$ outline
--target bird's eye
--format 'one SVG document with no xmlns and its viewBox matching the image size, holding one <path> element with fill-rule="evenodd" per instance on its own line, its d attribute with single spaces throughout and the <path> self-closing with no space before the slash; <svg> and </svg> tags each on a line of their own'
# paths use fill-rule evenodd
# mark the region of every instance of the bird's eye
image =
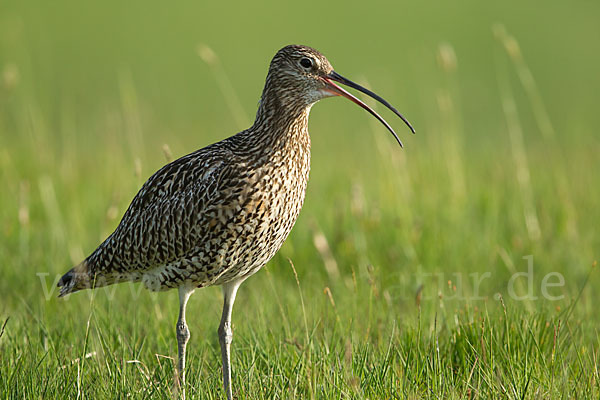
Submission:
<svg viewBox="0 0 600 400">
<path fill-rule="evenodd" d="M 300 65 L 305 68 L 307 69 L 311 68 L 313 64 L 311 60 L 308 58 L 302 58 L 300 61 Z"/>
</svg>

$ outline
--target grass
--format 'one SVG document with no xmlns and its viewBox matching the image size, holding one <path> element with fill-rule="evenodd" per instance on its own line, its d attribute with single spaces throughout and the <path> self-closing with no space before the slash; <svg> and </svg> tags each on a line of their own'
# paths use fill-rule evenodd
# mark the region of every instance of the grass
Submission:
<svg viewBox="0 0 600 400">
<path fill-rule="evenodd" d="M 599 398 L 600 339 L 596 289 L 600 283 L 596 262 L 600 246 L 597 172 L 600 143 L 595 133 L 598 78 L 590 73 L 600 62 L 581 38 L 594 36 L 598 7 L 580 10 L 564 31 L 554 30 L 569 6 L 551 2 L 533 31 L 526 5 L 518 16 L 467 2 L 439 17 L 414 4 L 406 4 L 407 30 L 425 24 L 413 43 L 400 36 L 402 55 L 383 50 L 397 44 L 389 27 L 368 25 L 382 37 L 377 43 L 347 29 L 349 43 L 325 39 L 347 26 L 335 20 L 327 26 L 299 15 L 292 17 L 285 39 L 291 43 L 305 37 L 329 56 L 341 73 L 369 85 L 399 108 L 418 129 L 414 137 L 382 110 L 407 145 L 401 151 L 382 127 L 349 102 L 325 100 L 312 111 L 313 168 L 304 209 L 287 243 L 269 264 L 241 287 L 234 311 L 233 382 L 236 398 L 485 399 Z M 228 11 L 215 4 L 165 10 L 153 4 L 133 22 L 139 6 L 110 4 L 85 8 L 66 2 L 53 10 L 8 2 L 0 20 L 0 233 L 0 393 L 5 398 L 171 398 L 176 344 L 177 292 L 149 293 L 140 286 L 123 284 L 58 300 L 55 285 L 58 276 L 86 255 L 113 230 L 142 181 L 167 161 L 237 131 L 252 116 L 268 58 L 282 43 L 267 35 L 269 18 L 256 11 L 229 14 L 229 26 L 238 33 L 250 28 L 267 39 L 250 48 L 255 39 L 242 37 L 234 47 L 226 36 L 209 33 L 219 29 L 220 17 L 197 27 L 195 17 L 203 12 Z M 198 290 L 189 302 L 188 397 L 205 399 L 222 398 L 219 344 L 216 334 L 223 299 L 218 287 Z M 354 22 L 362 11 L 322 7 Z M 399 14 L 375 8 L 368 14 L 390 22 Z M 102 35 L 105 19 L 114 30 Z M 319 27 L 319 33 L 304 32 L 307 26 Z M 66 25 L 69 13 L 79 17 Z"/>
</svg>

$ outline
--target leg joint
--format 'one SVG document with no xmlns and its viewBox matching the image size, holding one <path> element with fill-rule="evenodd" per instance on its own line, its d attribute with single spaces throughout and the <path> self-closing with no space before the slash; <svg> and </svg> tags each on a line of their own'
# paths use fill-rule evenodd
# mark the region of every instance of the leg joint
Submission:
<svg viewBox="0 0 600 400">
<path fill-rule="evenodd" d="M 233 338 L 233 334 L 230 323 L 224 323 L 226 324 L 221 324 L 218 329 L 218 333 L 220 341 L 223 343 L 227 344 L 231 344 Z"/>
<path fill-rule="evenodd" d="M 181 321 L 178 321 L 176 327 L 176 331 L 177 337 L 185 342 L 187 342 L 188 341 L 190 337 L 190 333 L 188 327 L 186 323 Z"/>
</svg>

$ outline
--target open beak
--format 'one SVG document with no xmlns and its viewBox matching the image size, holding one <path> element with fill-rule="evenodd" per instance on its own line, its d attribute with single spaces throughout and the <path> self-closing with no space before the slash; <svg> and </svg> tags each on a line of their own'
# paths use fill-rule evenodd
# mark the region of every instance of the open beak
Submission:
<svg viewBox="0 0 600 400">
<path fill-rule="evenodd" d="M 395 132 L 387 122 L 377 113 L 363 102 L 333 82 L 335 81 L 356 89 L 378 101 L 387 107 L 403 120 L 413 133 L 415 133 L 414 129 L 408 121 L 391 105 L 385 100 L 371 91 L 345 78 L 334 71 L 333 71 L 323 79 L 329 84 L 328 90 L 336 95 L 342 96 L 352 101 L 366 110 L 376 118 L 390 131 L 401 147 L 403 147 L 403 144 Z"/>
</svg>

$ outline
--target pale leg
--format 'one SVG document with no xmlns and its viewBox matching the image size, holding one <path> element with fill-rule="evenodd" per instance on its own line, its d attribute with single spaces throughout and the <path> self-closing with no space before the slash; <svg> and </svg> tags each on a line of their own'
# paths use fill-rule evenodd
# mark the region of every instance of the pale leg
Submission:
<svg viewBox="0 0 600 400">
<path fill-rule="evenodd" d="M 237 291 L 244 279 L 240 279 L 223 285 L 224 303 L 221 321 L 218 330 L 218 334 L 221 348 L 222 360 L 223 382 L 224 389 L 228 400 L 232 400 L 231 376 L 230 353 L 230 346 L 232 341 L 233 335 L 231 327 L 231 314 Z"/>
<path fill-rule="evenodd" d="M 187 302 L 190 296 L 193 292 L 195 288 L 185 287 L 183 286 L 179 288 L 180 307 L 179 316 L 176 327 L 176 331 L 178 346 L 178 360 L 176 382 L 176 386 L 180 388 L 182 398 L 185 399 L 185 364 L 186 346 L 190 337 L 190 333 L 186 321 L 185 315 Z"/>
</svg>

